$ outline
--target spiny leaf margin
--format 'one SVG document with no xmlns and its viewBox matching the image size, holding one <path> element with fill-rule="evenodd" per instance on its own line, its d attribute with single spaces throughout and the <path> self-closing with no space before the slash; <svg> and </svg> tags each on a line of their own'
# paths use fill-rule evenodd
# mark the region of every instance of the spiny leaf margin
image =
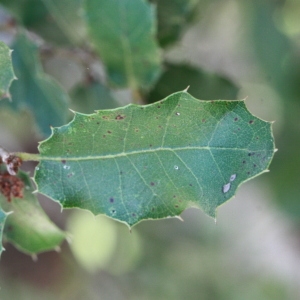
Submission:
<svg viewBox="0 0 300 300">
<path fill-rule="evenodd" d="M 53 128 L 51 136 L 39 145 L 40 161 L 34 177 L 39 192 L 58 202 L 65 208 L 77 207 L 90 210 L 95 214 L 104 214 L 125 223 L 130 227 L 145 219 L 156 219 L 179 216 L 186 208 L 193 206 L 202 208 L 208 215 L 215 217 L 217 207 L 232 198 L 240 184 L 267 171 L 274 154 L 274 142 L 270 123 L 262 120 L 250 114 L 243 100 L 227 101 L 223 100 L 205 101 L 195 99 L 185 91 L 171 95 L 160 102 L 144 106 L 139 106 L 132 104 L 118 109 L 98 111 L 94 114 L 88 115 L 76 113 L 73 120 L 65 126 Z M 102 140 L 100 155 L 92 154 L 89 142 L 89 134 L 84 126 L 90 124 L 95 130 L 93 135 Z M 101 122 L 117 122 L 121 120 L 124 124 L 114 128 L 116 138 L 111 137 L 109 127 L 99 126 Z M 164 116 L 167 123 L 164 135 L 159 133 L 156 120 Z M 126 125 L 124 116 L 130 116 L 132 121 L 141 120 L 139 131 L 134 134 L 134 127 L 130 122 Z M 69 137 L 75 132 L 80 135 L 77 141 Z M 154 143 L 158 136 L 164 141 L 158 140 L 159 146 Z M 189 129 L 197 130 L 195 134 L 190 134 Z M 242 144 L 241 149 L 235 147 L 236 143 Z M 111 164 L 104 161 L 120 160 Z M 247 130 L 241 135 L 241 126 Z M 119 149 L 117 143 L 125 140 Z M 84 167 L 80 166 L 81 161 L 86 161 Z M 128 190 L 129 195 L 123 194 L 123 190 Z M 148 168 L 150 176 L 143 170 Z M 229 151 L 237 152 L 234 157 Z M 151 117 L 152 124 L 148 123 Z M 147 197 L 151 197 L 151 202 Z"/>
<path fill-rule="evenodd" d="M 1 69 L 0 78 L 0 100 L 4 98 L 11 98 L 10 92 L 9 91 L 12 81 L 17 79 L 14 73 L 13 67 L 12 64 L 12 56 L 11 58 L 12 51 L 4 42 L 0 41 L 0 71 Z"/>
</svg>

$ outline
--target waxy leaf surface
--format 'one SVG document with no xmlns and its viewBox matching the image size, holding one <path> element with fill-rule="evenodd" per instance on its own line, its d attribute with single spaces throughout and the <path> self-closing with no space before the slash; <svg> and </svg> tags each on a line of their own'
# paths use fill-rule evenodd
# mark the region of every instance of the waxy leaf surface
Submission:
<svg viewBox="0 0 300 300">
<path fill-rule="evenodd" d="M 118 109 L 98 111 L 94 114 L 88 115 L 76 113 L 72 122 L 59 128 L 54 128 L 51 137 L 39 144 L 40 162 L 36 170 L 35 175 L 38 191 L 61 203 L 64 208 L 77 207 L 90 210 L 95 214 L 104 214 L 126 223 L 131 226 L 145 219 L 155 219 L 178 215 L 188 207 L 193 206 L 200 207 L 210 216 L 215 217 L 217 207 L 232 197 L 241 183 L 267 170 L 274 153 L 274 145 L 271 129 L 271 124 L 251 115 L 246 108 L 244 101 L 199 101 L 184 91 L 171 95 L 162 101 L 146 106 L 129 105 Z"/>
<path fill-rule="evenodd" d="M 12 65 L 11 54 L 12 51 L 8 48 L 6 44 L 0 41 L 0 100 L 3 98 L 10 98 L 9 89 L 11 83 L 15 78 L 15 77 Z"/>
<path fill-rule="evenodd" d="M 152 85 L 156 79 L 160 71 L 160 59 L 159 50 L 155 40 L 155 8 L 144 0 L 85 0 L 85 10 L 87 23 L 90 36 L 95 47 L 107 69 L 108 77 L 111 83 L 117 86 L 137 89 L 141 87 L 146 88 Z"/>
</svg>

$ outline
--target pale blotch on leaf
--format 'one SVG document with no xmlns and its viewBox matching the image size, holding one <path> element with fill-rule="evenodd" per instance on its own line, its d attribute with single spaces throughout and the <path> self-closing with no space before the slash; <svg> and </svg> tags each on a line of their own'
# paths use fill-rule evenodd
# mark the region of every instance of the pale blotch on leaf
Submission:
<svg viewBox="0 0 300 300">
<path fill-rule="evenodd" d="M 236 178 L 236 174 L 232 174 L 230 178 L 230 182 L 233 182 Z"/>
<path fill-rule="evenodd" d="M 223 193 L 227 193 L 230 189 L 231 185 L 231 183 L 228 183 L 224 185 L 223 188 Z"/>
</svg>

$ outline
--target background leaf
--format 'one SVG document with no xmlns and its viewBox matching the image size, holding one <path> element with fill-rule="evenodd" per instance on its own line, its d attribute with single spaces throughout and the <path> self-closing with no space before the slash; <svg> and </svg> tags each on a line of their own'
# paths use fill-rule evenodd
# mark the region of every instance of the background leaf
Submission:
<svg viewBox="0 0 300 300">
<path fill-rule="evenodd" d="M 4 5 L 12 13 L 19 23 L 28 29 L 33 31 L 45 39 L 59 45 L 68 45 L 71 43 L 78 44 L 83 38 L 85 31 L 84 23 L 79 12 L 82 7 L 82 0 L 4 0 L 0 0 L 0 3 Z"/>
<path fill-rule="evenodd" d="M 9 88 L 13 80 L 16 79 L 14 73 L 12 66 L 11 55 L 11 51 L 7 46 L 6 44 L 0 41 L 0 71 L 1 69 L 0 78 L 0 100 L 3 98 L 10 98 Z"/>
<path fill-rule="evenodd" d="M 155 3 L 157 7 L 158 31 L 157 37 L 159 42 L 162 47 L 166 47 L 175 42 L 179 39 L 183 31 L 191 22 L 196 12 L 196 7 L 199 6 L 199 3 L 204 4 L 205 1 L 193 0 L 152 0 L 151 2 Z M 203 5 L 201 8 L 203 9 Z"/>
<path fill-rule="evenodd" d="M 215 217 L 215 209 L 234 195 L 237 188 L 241 183 L 267 170 L 274 152 L 274 145 L 271 130 L 271 124 L 255 117 L 248 112 L 243 101 L 199 101 L 185 92 L 179 92 L 156 104 L 145 106 L 129 105 L 119 109 L 99 111 L 91 115 L 75 114 L 74 120 L 68 125 L 54 129 L 51 137 L 40 144 L 41 161 L 36 170 L 35 179 L 38 187 L 38 191 L 61 203 L 65 208 L 78 207 L 90 210 L 95 214 L 105 214 L 126 223 L 131 226 L 144 219 L 155 219 L 178 215 L 189 206 L 200 206 L 208 215 Z"/>
<path fill-rule="evenodd" d="M 106 67 L 109 81 L 113 84 L 119 87 L 129 87 L 135 90 L 142 87 L 147 88 L 153 84 L 159 75 L 160 69 L 160 59 L 159 50 L 155 41 L 155 12 L 152 5 L 148 4 L 146 0 L 115 0 L 111 1 L 101 0 L 85 0 L 85 5 L 86 17 L 89 33 L 95 47 Z"/>
<path fill-rule="evenodd" d="M 7 202 L 3 195 L 0 194 L 0 202 L 5 210 L 12 212 L 7 218 L 4 229 L 4 238 L 21 251 L 30 254 L 34 254 L 55 249 L 60 245 L 65 238 L 65 233 L 61 230 L 50 220 L 41 207 L 35 195 L 32 194 L 33 190 L 29 176 L 23 172 L 19 172 L 18 177 L 24 182 L 24 194 L 23 198 L 12 198 L 11 202 Z"/>
<path fill-rule="evenodd" d="M 71 95 L 72 101 L 70 107 L 72 110 L 81 112 L 82 113 L 93 113 L 95 110 L 116 108 L 118 106 L 118 102 L 114 98 L 110 90 L 100 83 L 98 82 L 91 82 L 76 86 L 72 91 Z"/>
<path fill-rule="evenodd" d="M 48 135 L 51 131 L 49 126 L 59 126 L 66 122 L 69 114 L 68 107 L 69 98 L 65 91 L 49 76 L 43 72 L 38 56 L 37 46 L 23 34 L 19 34 L 12 48 L 14 49 L 13 56 L 13 64 L 18 80 L 14 82 L 11 87 L 12 102 L 8 105 L 15 110 L 29 110 L 32 114 L 35 120 L 39 130 L 44 135 Z"/>
<path fill-rule="evenodd" d="M 207 100 L 220 99 L 236 99 L 238 89 L 236 85 L 228 79 L 220 75 L 209 73 L 197 68 L 182 64 L 181 65 L 171 64 L 166 64 L 163 72 L 159 80 L 147 96 L 147 102 L 151 103 L 166 97 L 172 93 L 176 92 L 175 88 L 183 90 L 189 86 L 189 92 L 198 98 Z"/>
</svg>

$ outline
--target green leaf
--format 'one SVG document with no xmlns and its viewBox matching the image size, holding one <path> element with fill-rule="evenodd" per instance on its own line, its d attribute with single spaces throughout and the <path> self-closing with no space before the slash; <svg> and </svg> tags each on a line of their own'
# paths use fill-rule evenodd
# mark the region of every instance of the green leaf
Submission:
<svg viewBox="0 0 300 300">
<path fill-rule="evenodd" d="M 2 241 L 3 231 L 5 222 L 8 215 L 9 214 L 5 212 L 1 209 L 3 208 L 0 208 L 0 257 L 2 253 L 5 249 L 3 248 Z"/>
<path fill-rule="evenodd" d="M 155 41 L 155 11 L 152 6 L 144 0 L 115 0 L 111 1 L 101 0 L 85 0 L 86 18 L 89 32 L 95 47 L 106 67 L 110 82 L 115 85 L 121 87 L 129 87 L 135 90 L 141 87 L 146 88 L 150 87 L 158 77 L 160 70 L 160 59 L 159 50 Z"/>
<path fill-rule="evenodd" d="M 40 144 L 39 148 L 41 161 L 36 170 L 35 177 L 39 192 L 61 203 L 62 207 L 78 207 L 89 210 L 96 214 L 104 214 L 126 223 L 131 226 L 145 219 L 154 219 L 177 216 L 189 206 L 201 207 L 210 216 L 215 217 L 217 207 L 234 196 L 237 188 L 241 183 L 266 171 L 274 154 L 274 145 L 271 129 L 271 124 L 251 115 L 246 108 L 244 101 L 199 101 L 184 91 L 176 93 L 157 103 L 145 106 L 129 105 L 119 109 L 99 111 L 90 115 L 76 113 L 73 122 L 59 128 L 54 128 L 51 137 Z"/>
<path fill-rule="evenodd" d="M 80 11 L 82 8 L 82 0 L 38 0 L 41 1 L 47 9 L 50 16 L 52 16 L 43 21 L 44 25 L 41 31 L 41 23 L 36 24 L 35 29 L 44 36 L 48 37 L 52 40 L 57 41 L 63 44 L 66 44 L 66 40 L 74 44 L 77 44 L 82 41 L 85 32 L 83 19 Z M 55 22 L 57 28 L 53 29 L 53 23 Z"/>
<path fill-rule="evenodd" d="M 85 84 L 81 84 L 77 86 L 73 89 L 71 94 L 72 102 L 70 106 L 71 109 L 83 113 L 92 113 L 96 110 L 103 109 L 108 109 L 115 108 L 119 106 L 117 102 L 114 98 L 109 89 L 105 87 L 105 86 L 98 82 L 92 82 Z"/>
<path fill-rule="evenodd" d="M 14 72 L 12 67 L 11 54 L 12 51 L 8 48 L 6 44 L 0 41 L 0 100 L 3 98 L 10 98 L 9 88 L 13 80 L 16 79 Z"/>
<path fill-rule="evenodd" d="M 169 45 L 177 41 L 180 37 L 183 31 L 192 20 L 196 11 L 196 8 L 199 4 L 199 0 L 152 0 L 157 6 L 158 28 L 158 38 L 160 45 L 164 47 Z M 201 3 L 201 8 L 202 10 L 206 3 Z"/>
<path fill-rule="evenodd" d="M 24 25 L 24 26 L 31 27 L 32 25 L 40 22 L 47 17 L 47 13 L 46 9 L 40 0 L 0 0 L 0 3 L 12 12 L 14 16 L 14 19 L 16 19 Z"/>
<path fill-rule="evenodd" d="M 7 218 L 4 229 L 4 237 L 21 251 L 30 254 L 34 254 L 55 249 L 59 247 L 59 246 L 65 238 L 65 233 L 61 230 L 50 220 L 41 207 L 35 195 L 32 194 L 33 190 L 29 176 L 23 172 L 19 172 L 17 177 L 21 179 L 25 186 L 23 198 L 13 198 L 10 203 L 0 193 L 0 200 L 5 211 L 9 211 L 12 212 Z"/>
<path fill-rule="evenodd" d="M 179 65 L 171 64 L 165 64 L 164 72 L 157 83 L 148 95 L 147 103 L 151 103 L 163 98 L 179 89 L 184 89 L 189 85 L 189 90 L 195 97 L 208 100 L 219 99 L 235 99 L 237 95 L 238 89 L 233 82 L 222 76 L 204 71 L 199 68 L 195 68 L 184 64 Z"/>
<path fill-rule="evenodd" d="M 18 80 L 13 82 L 11 88 L 12 102 L 10 105 L 13 109 L 18 110 L 24 109 L 31 112 L 41 133 L 44 135 L 48 135 L 51 131 L 49 126 L 59 126 L 65 123 L 69 113 L 67 103 L 69 102 L 67 93 L 49 76 L 43 72 L 38 56 L 37 46 L 24 35 L 19 35 L 16 40 L 13 47 L 13 64 Z"/>
<path fill-rule="evenodd" d="M 84 23 L 80 13 L 79 12 L 82 7 L 82 0 L 4 0 L 0 0 L 0 3 L 9 9 L 16 19 L 25 27 L 36 33 L 40 36 L 47 40 L 64 45 L 70 43 L 76 43 L 76 44 L 82 40 L 84 31 Z"/>
</svg>

